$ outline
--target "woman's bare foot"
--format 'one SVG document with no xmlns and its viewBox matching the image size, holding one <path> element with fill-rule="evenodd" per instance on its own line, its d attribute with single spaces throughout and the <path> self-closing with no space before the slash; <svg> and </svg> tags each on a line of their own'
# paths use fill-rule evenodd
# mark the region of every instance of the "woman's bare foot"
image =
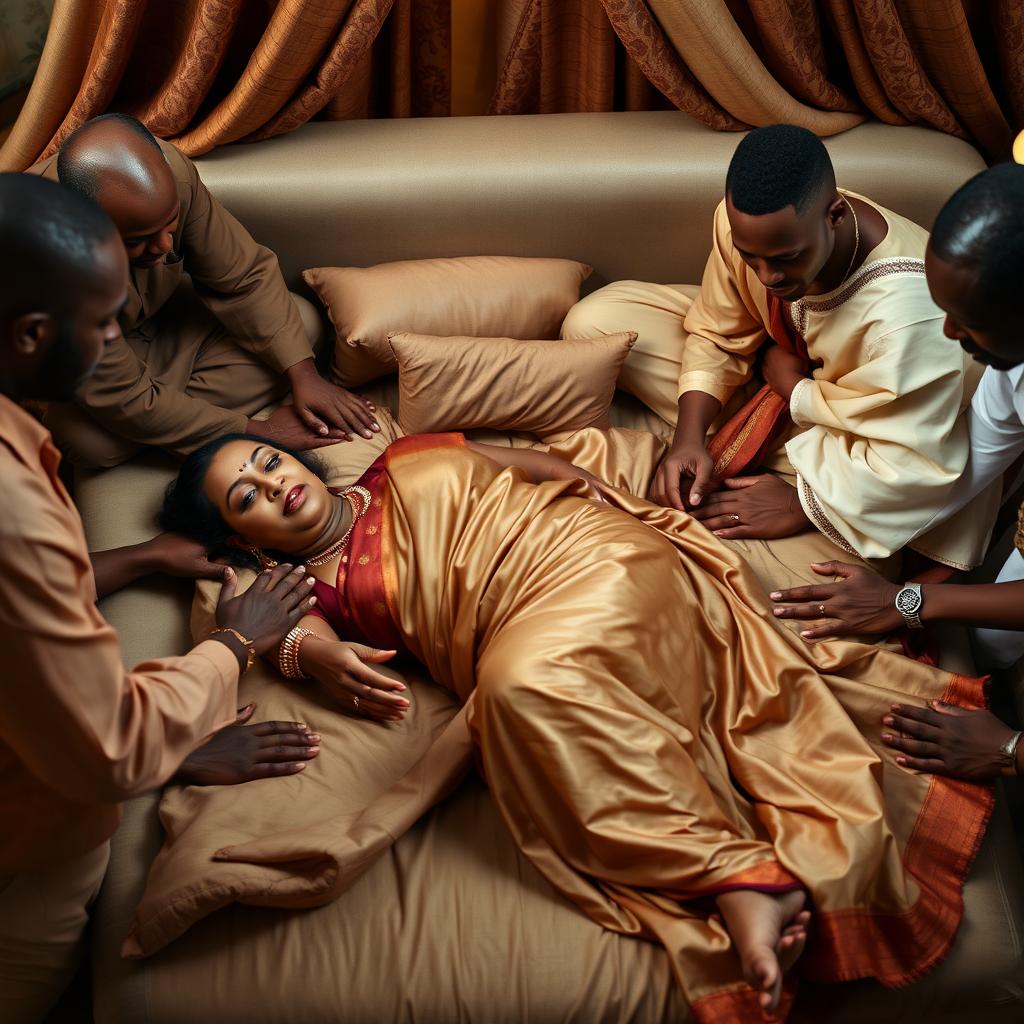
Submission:
<svg viewBox="0 0 1024 1024">
<path fill-rule="evenodd" d="M 804 909 L 805 893 L 801 890 L 775 895 L 747 889 L 720 894 L 716 900 L 741 960 L 745 979 L 760 995 L 761 1006 L 768 1012 L 773 1012 L 778 1008 L 781 996 L 783 975 L 791 968 L 804 950 L 810 913 Z"/>
</svg>

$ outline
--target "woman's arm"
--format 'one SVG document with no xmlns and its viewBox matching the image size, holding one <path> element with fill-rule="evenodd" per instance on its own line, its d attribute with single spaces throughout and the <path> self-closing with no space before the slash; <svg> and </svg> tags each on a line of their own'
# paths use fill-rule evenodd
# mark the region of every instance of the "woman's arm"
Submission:
<svg viewBox="0 0 1024 1024">
<path fill-rule="evenodd" d="M 467 447 L 504 467 L 515 467 L 521 469 L 532 483 L 536 484 L 548 481 L 575 479 L 581 479 L 588 483 L 598 500 L 604 501 L 603 491 L 604 483 L 594 475 L 574 464 L 550 454 L 529 449 L 500 447 L 467 440 Z"/>
<path fill-rule="evenodd" d="M 305 638 L 300 645 L 298 658 L 300 670 L 319 681 L 344 710 L 378 721 L 400 721 L 410 706 L 406 687 L 401 681 L 382 674 L 370 666 L 391 660 L 397 652 L 393 650 L 381 650 L 341 640 L 324 618 L 310 614 L 299 621 L 298 626 L 310 630 L 314 635 Z"/>
</svg>

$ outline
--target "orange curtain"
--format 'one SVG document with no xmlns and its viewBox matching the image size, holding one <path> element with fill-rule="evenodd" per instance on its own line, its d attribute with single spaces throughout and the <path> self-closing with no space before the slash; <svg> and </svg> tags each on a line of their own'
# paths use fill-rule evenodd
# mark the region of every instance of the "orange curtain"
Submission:
<svg viewBox="0 0 1024 1024">
<path fill-rule="evenodd" d="M 638 72 L 674 105 L 717 129 L 736 129 L 782 121 L 801 124 L 823 136 L 839 132 L 870 116 L 895 124 L 923 124 L 971 141 L 992 160 L 1007 159 L 1014 134 L 1024 128 L 1024 4 L 1017 0 L 639 0 L 517 0 L 523 8 L 497 84 L 492 110 L 503 114 L 575 109 L 636 109 L 648 101 L 630 80 Z"/>
<path fill-rule="evenodd" d="M 233 141 L 254 141 L 289 131 L 315 117 L 416 116 L 449 114 L 450 51 L 449 0 L 80 0 L 57 0 L 39 69 L 22 113 L 0 154 L 1 168 L 18 171 L 54 151 L 68 133 L 86 120 L 109 110 L 128 111 L 192 156 Z"/>
</svg>

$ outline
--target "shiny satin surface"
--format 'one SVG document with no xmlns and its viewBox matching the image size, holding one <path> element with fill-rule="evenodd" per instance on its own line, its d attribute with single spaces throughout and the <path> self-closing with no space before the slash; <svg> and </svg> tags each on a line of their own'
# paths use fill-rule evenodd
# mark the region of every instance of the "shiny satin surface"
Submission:
<svg viewBox="0 0 1024 1024">
<path fill-rule="evenodd" d="M 742 135 L 710 129 L 680 111 L 485 117 L 421 118 L 310 123 L 289 134 L 250 145 L 223 146 L 197 162 L 207 187 L 279 260 L 287 283 L 294 287 L 305 267 L 366 266 L 397 260 L 496 254 L 581 260 L 595 267 L 585 291 L 621 279 L 699 282 L 708 252 L 714 209 L 722 197 L 727 166 Z M 823 140 L 842 183 L 928 228 L 952 190 L 986 167 L 977 151 L 960 139 L 915 126 L 892 127 L 875 121 Z"/>
<path fill-rule="evenodd" d="M 410 437 L 390 447 L 384 505 L 383 570 L 393 612 L 406 643 L 439 682 L 470 702 L 469 723 L 490 788 L 520 848 L 552 884 L 608 929 L 662 940 L 691 1004 L 743 989 L 728 935 L 705 905 L 681 902 L 739 885 L 778 891 L 799 880 L 811 893 L 818 928 L 806 964 L 820 980 L 874 975 L 889 984 L 907 983 L 935 964 L 949 946 L 960 918 L 960 882 L 984 829 L 992 797 L 987 789 L 953 784 L 900 770 L 879 742 L 879 719 L 894 699 L 943 697 L 977 703 L 981 686 L 874 648 L 840 641 L 809 647 L 770 618 L 755 578 L 740 559 L 689 516 L 619 494 L 614 509 L 577 496 L 576 483 L 533 484 L 466 449 Z M 955 806 L 956 818 L 938 823 Z"/>
</svg>

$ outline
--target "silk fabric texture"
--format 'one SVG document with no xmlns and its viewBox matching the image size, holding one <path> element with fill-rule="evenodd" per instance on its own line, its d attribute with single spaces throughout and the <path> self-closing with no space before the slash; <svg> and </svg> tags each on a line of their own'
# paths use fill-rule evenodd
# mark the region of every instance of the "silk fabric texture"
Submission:
<svg viewBox="0 0 1024 1024">
<path fill-rule="evenodd" d="M 879 649 L 840 641 L 810 647 L 774 622 L 744 562 L 687 515 L 615 491 L 612 508 L 588 500 L 577 481 L 529 485 L 517 470 L 505 470 L 462 446 L 461 435 L 402 438 L 388 449 L 376 493 L 379 529 L 379 561 L 356 526 L 349 572 L 378 575 L 391 627 L 437 682 L 466 702 L 462 716 L 486 779 L 516 842 L 549 882 L 605 928 L 662 941 L 698 1020 L 746 1019 L 760 1011 L 709 896 L 740 886 L 780 892 L 802 883 L 810 892 L 816 921 L 804 969 L 821 981 L 873 976 L 890 985 L 909 983 L 935 965 L 949 947 L 961 918 L 960 885 L 983 833 L 991 805 L 991 790 L 901 770 L 880 743 L 880 718 L 894 700 L 942 698 L 973 707 L 982 704 L 981 683 L 925 667 Z M 236 861 L 273 861 L 272 843 L 255 841 L 217 855 Z M 449 752 L 437 762 L 450 776 L 458 719 L 438 740 Z"/>
</svg>

